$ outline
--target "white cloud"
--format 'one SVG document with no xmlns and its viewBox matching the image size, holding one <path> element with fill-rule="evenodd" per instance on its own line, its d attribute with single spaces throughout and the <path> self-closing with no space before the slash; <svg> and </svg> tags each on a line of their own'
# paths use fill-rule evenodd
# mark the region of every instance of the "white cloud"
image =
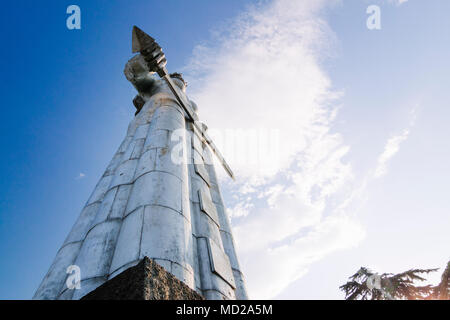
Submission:
<svg viewBox="0 0 450 320">
<path fill-rule="evenodd" d="M 74 180 L 79 180 L 85 178 L 86 175 L 85 174 L 80 172 L 78 176 L 74 178 L 76 179 Z"/>
<path fill-rule="evenodd" d="M 223 188 L 230 211 L 239 255 L 251 298 L 268 298 L 273 297 L 306 272 L 311 264 L 332 252 L 356 246 L 364 238 L 364 230 L 355 217 L 338 207 L 354 193 L 352 168 L 343 158 L 350 152 L 341 135 L 332 132 L 332 124 L 337 112 L 336 104 L 341 94 L 332 90 L 330 80 L 321 68 L 321 61 L 334 43 L 334 35 L 321 17 L 321 9 L 331 1 L 302 1 L 276 0 L 251 8 L 230 24 L 227 29 L 216 31 L 211 42 L 197 46 L 186 74 L 191 85 L 190 94 L 199 107 L 200 116 L 216 134 L 211 134 L 236 174 L 237 180 L 234 184 L 223 178 Z M 273 130 L 279 133 L 279 143 L 271 151 L 278 150 L 278 161 L 263 165 L 252 143 L 244 150 L 249 157 L 247 163 L 237 161 L 227 146 L 226 134 L 219 135 L 228 129 Z"/>
<path fill-rule="evenodd" d="M 230 218 L 239 217 L 244 217 L 248 215 L 249 214 L 249 210 L 253 207 L 253 204 L 249 201 L 243 202 L 245 201 L 240 201 L 242 202 L 238 202 L 233 208 L 228 208 L 228 211 L 227 211 L 230 217 Z"/>
<path fill-rule="evenodd" d="M 205 120 L 212 131 L 220 131 L 226 136 L 225 129 L 243 130 L 278 131 L 280 135 L 279 140 L 279 160 L 275 166 L 268 165 L 260 166 L 261 160 L 249 143 L 245 151 L 248 156 L 247 164 L 235 160 L 242 152 L 228 148 L 228 141 L 223 142 L 211 133 L 227 160 L 239 176 L 247 178 L 262 178 L 273 175 L 291 164 L 295 154 L 304 149 L 315 136 L 327 133 L 332 109 L 325 106 L 339 95 L 335 92 L 330 91 L 330 81 L 320 68 L 318 51 L 333 42 L 333 36 L 325 22 L 318 18 L 317 14 L 324 1 L 288 1 L 282 0 L 271 2 L 261 7 L 250 9 L 236 20 L 228 29 L 218 33 L 212 46 L 205 45 L 197 46 L 189 70 L 188 78 L 195 76 L 189 93 L 199 106 L 200 117 Z M 237 135 L 236 140 L 242 140 L 242 135 Z M 251 161 L 258 158 L 256 165 Z M 220 40 L 220 46 L 215 45 Z"/>
<path fill-rule="evenodd" d="M 274 297 L 281 292 L 289 284 L 297 280 L 308 272 L 309 267 L 315 262 L 323 258 L 327 255 L 338 250 L 351 248 L 359 244 L 365 235 L 363 228 L 351 218 L 342 216 L 324 218 L 312 231 L 303 236 L 297 238 L 288 244 L 282 245 L 272 249 L 268 248 L 259 250 L 246 251 L 241 255 L 241 259 L 244 258 L 246 277 L 252 281 L 248 284 L 252 287 L 250 291 L 251 298 L 260 298 L 264 299 Z M 265 232 L 269 233 L 270 229 Z"/>
<path fill-rule="evenodd" d="M 374 177 L 378 178 L 386 174 L 387 170 L 387 162 L 399 151 L 400 145 L 403 142 L 408 138 L 409 134 L 409 130 L 404 130 L 402 134 L 393 136 L 388 140 L 382 153 L 379 157 L 377 162 L 377 166 L 375 170 Z"/>
<path fill-rule="evenodd" d="M 387 166 L 388 162 L 392 159 L 399 150 L 402 143 L 408 139 L 410 132 L 411 128 L 415 125 L 417 110 L 418 106 L 416 106 L 410 111 L 410 115 L 411 119 L 408 128 L 404 129 L 402 133 L 398 135 L 394 135 L 388 139 L 388 140 L 383 151 L 380 155 L 377 160 L 377 164 L 376 168 L 374 172 L 374 178 L 379 178 L 383 176 L 387 173 Z"/>
</svg>

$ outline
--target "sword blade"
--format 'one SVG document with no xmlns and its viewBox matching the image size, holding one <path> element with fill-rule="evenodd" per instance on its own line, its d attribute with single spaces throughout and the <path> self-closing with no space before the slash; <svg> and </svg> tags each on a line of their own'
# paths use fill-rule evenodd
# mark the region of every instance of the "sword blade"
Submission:
<svg viewBox="0 0 450 320">
<path fill-rule="evenodd" d="M 198 121 L 198 118 L 196 114 L 192 109 L 189 102 L 184 100 L 184 95 L 180 93 L 170 76 L 165 66 L 167 62 L 161 48 L 154 39 L 134 25 L 132 32 L 132 53 L 140 52 L 146 61 L 150 71 L 157 72 L 159 76 L 163 78 L 179 103 L 186 113 L 193 124 L 194 128 L 198 131 L 197 134 L 203 142 L 207 144 L 224 168 L 230 177 L 234 180 L 234 174 L 217 148 Z"/>
<path fill-rule="evenodd" d="M 195 133 L 200 137 L 201 141 L 206 143 L 212 151 L 223 167 L 224 169 L 230 177 L 235 181 L 235 177 L 233 172 L 218 149 L 207 133 L 203 130 L 203 132 L 201 126 L 194 122 L 194 130 L 199 132 Z"/>
<path fill-rule="evenodd" d="M 235 181 L 235 177 L 233 172 L 216 146 L 207 133 L 203 129 L 197 120 L 198 120 L 193 111 L 184 100 L 181 95 L 176 88 L 176 85 L 174 84 L 167 71 L 164 66 L 164 74 L 163 78 L 174 95 L 190 119 L 193 123 L 194 128 L 197 130 L 202 141 L 206 143 L 217 158 L 229 176 Z"/>
</svg>

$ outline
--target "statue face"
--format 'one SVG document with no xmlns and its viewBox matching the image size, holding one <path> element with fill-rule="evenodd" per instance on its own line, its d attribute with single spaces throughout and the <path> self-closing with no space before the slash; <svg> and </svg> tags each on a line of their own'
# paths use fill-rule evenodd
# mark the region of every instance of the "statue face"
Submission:
<svg viewBox="0 0 450 320">
<path fill-rule="evenodd" d="M 184 92 L 186 92 L 186 83 L 182 80 L 176 77 L 171 77 L 173 81 L 177 86 L 178 88 Z"/>
</svg>

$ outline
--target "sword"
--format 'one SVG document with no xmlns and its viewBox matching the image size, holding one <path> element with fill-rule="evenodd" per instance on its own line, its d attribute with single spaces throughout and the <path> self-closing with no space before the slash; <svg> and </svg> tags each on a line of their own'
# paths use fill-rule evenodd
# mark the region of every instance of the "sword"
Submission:
<svg viewBox="0 0 450 320">
<path fill-rule="evenodd" d="M 190 106 L 190 105 L 184 98 L 171 78 L 166 68 L 167 61 L 161 47 L 156 42 L 153 38 L 134 25 L 132 32 L 132 53 L 136 53 L 139 52 L 144 58 L 151 72 L 156 72 L 160 77 L 164 79 L 173 94 L 193 124 L 194 128 L 194 132 L 198 130 L 198 135 L 203 142 L 208 145 L 230 177 L 235 180 L 233 172 L 214 143 L 198 121 L 198 118 Z"/>
</svg>

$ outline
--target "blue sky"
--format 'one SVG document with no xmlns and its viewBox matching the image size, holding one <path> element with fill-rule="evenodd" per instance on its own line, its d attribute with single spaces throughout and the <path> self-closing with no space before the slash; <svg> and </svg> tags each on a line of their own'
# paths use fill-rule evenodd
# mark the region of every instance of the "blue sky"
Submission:
<svg viewBox="0 0 450 320">
<path fill-rule="evenodd" d="M 247 277 L 250 296 L 256 298 L 343 298 L 337 287 L 362 265 L 384 272 L 397 272 L 413 267 L 443 267 L 448 260 L 449 227 L 448 166 L 450 155 L 448 145 L 449 93 L 448 88 L 450 23 L 446 16 L 450 9 L 449 1 L 426 1 L 410 0 L 400 4 L 395 1 L 201 1 L 44 1 L 17 1 L 4 4 L 0 19 L 3 44 L 2 57 L 2 106 L 0 184 L 0 299 L 29 299 L 34 292 L 96 183 L 123 137 L 134 112 L 131 101 L 136 92 L 123 76 L 123 66 L 131 55 L 131 26 L 137 25 L 157 39 L 165 51 L 170 71 L 182 70 L 191 85 L 188 92 L 199 105 L 200 115 L 212 129 L 222 130 L 248 127 L 279 130 L 288 146 L 280 145 L 281 161 L 269 169 L 250 170 L 245 164 L 233 163 L 231 152 L 224 152 L 237 174 L 236 184 L 223 179 L 223 191 L 232 219 L 242 266 Z M 82 10 L 81 30 L 67 30 L 66 25 L 66 7 L 76 3 Z M 372 3 L 381 7 L 382 30 L 368 30 L 366 9 Z M 272 279 L 270 285 L 263 286 L 259 278 Z M 262 242 L 261 233 L 272 234 Z M 262 261 L 267 267 L 259 270 Z"/>
</svg>

